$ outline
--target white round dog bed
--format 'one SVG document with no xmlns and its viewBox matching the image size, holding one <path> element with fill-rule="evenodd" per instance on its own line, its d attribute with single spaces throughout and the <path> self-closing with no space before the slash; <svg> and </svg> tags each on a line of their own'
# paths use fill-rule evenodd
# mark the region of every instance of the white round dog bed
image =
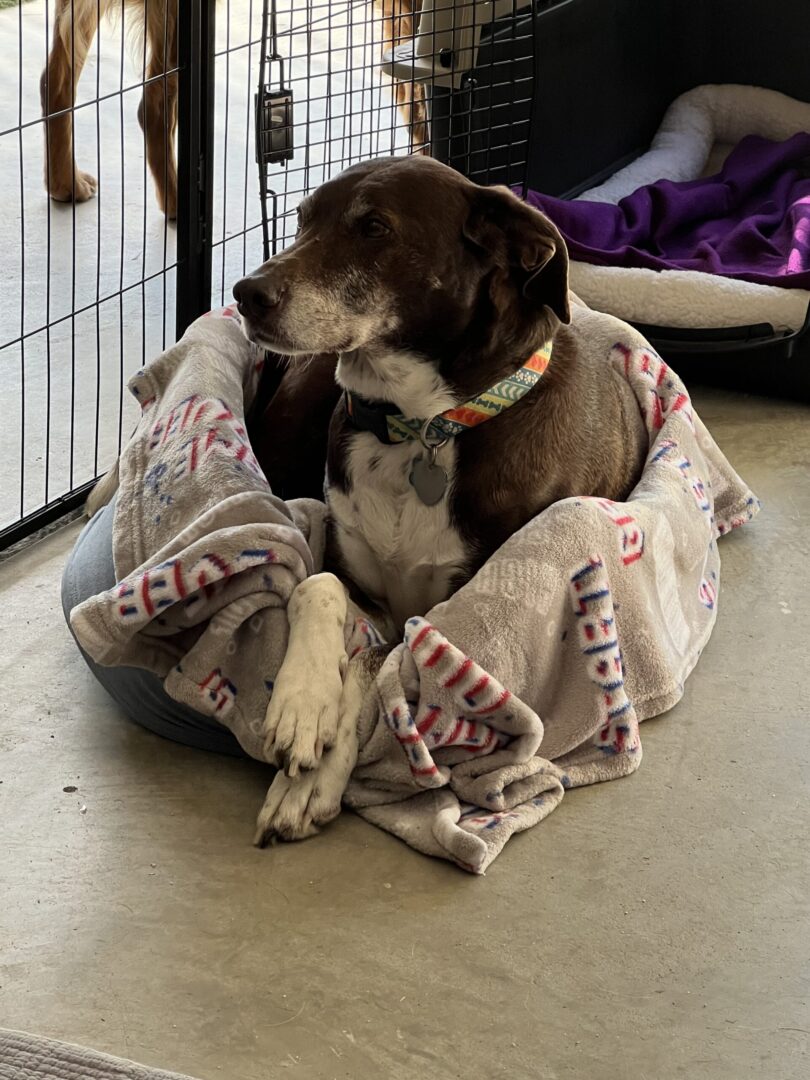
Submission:
<svg viewBox="0 0 810 1080">
<path fill-rule="evenodd" d="M 739 85 L 703 85 L 680 96 L 670 106 L 648 152 L 598 186 L 582 193 L 578 199 L 615 204 L 641 187 L 665 178 L 676 182 L 693 180 L 717 172 L 731 148 L 748 134 L 782 141 L 800 132 L 810 132 L 810 105 L 769 89 Z M 598 266 L 572 260 L 570 268 L 571 288 L 590 306 L 633 323 L 672 328 L 726 328 L 767 322 L 777 332 L 801 330 L 809 317 L 810 291 L 756 284 L 689 270 L 654 271 L 650 269 Z"/>
</svg>

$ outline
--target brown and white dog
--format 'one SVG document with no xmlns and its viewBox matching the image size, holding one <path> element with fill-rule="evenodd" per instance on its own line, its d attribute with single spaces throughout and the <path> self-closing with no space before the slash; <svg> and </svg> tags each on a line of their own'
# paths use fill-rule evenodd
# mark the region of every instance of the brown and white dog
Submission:
<svg viewBox="0 0 810 1080">
<path fill-rule="evenodd" d="M 307 417 L 337 400 L 328 434 L 326 494 L 332 531 L 327 570 L 299 585 L 290 603 L 291 641 L 266 718 L 266 749 L 285 770 L 276 777 L 259 820 L 257 840 L 300 838 L 336 814 L 354 760 L 358 702 L 375 657 L 364 657 L 346 681 L 343 634 L 348 599 L 342 581 L 386 614 L 389 632 L 450 596 L 516 531 L 554 501 L 573 495 L 625 499 L 641 474 L 646 439 L 639 409 L 629 386 L 587 346 L 569 300 L 566 247 L 553 224 L 504 188 L 482 188 L 428 157 L 388 158 L 352 167 L 302 202 L 296 242 L 233 288 L 247 337 L 262 347 L 289 357 L 313 357 L 307 365 L 290 367 L 301 419 L 297 429 L 282 377 L 279 413 L 271 402 L 262 419 L 276 448 L 265 465 L 272 483 L 288 484 L 284 494 L 302 494 L 322 465 L 325 439 L 302 457 L 310 469 L 298 489 L 290 474 L 312 434 Z M 423 423 L 473 398 L 519 370 L 540 346 L 551 346 L 550 363 L 537 384 L 510 408 L 429 450 L 417 437 L 391 443 L 381 440 L 380 417 L 393 410 L 424 432 Z M 433 458 L 445 481 L 419 494 L 415 471 Z"/>
<path fill-rule="evenodd" d="M 72 111 L 78 82 L 101 18 L 111 15 L 120 17 L 127 29 L 133 29 L 136 40 L 144 40 L 145 48 L 138 51 L 145 60 L 143 97 L 137 115 L 144 134 L 147 161 L 155 182 L 158 205 L 171 221 L 177 216 L 177 174 L 175 156 L 177 121 L 177 0 L 56 0 L 51 49 L 41 80 L 42 113 L 47 119 L 45 178 L 46 187 L 53 200 L 81 203 L 96 195 L 97 179 L 77 166 L 74 155 Z M 421 0 L 374 0 L 382 26 L 382 52 L 413 36 Z M 426 108 L 423 88 L 415 83 L 398 81 L 395 86 L 395 97 L 415 151 L 427 142 Z"/>
</svg>

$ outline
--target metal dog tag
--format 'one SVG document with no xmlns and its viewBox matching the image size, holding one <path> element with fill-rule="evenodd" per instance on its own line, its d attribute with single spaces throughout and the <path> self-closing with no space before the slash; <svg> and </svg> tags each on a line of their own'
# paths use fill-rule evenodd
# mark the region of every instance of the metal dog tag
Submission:
<svg viewBox="0 0 810 1080">
<path fill-rule="evenodd" d="M 448 477 L 446 471 L 427 456 L 421 455 L 414 463 L 409 478 L 411 484 L 422 502 L 428 506 L 433 506 L 442 500 L 446 492 L 448 484 Z M 430 457 L 435 458 L 435 449 Z"/>
</svg>

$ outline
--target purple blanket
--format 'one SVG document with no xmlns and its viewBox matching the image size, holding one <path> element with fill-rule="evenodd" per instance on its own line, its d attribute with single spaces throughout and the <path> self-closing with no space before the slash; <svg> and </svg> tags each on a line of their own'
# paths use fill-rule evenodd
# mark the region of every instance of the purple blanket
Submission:
<svg viewBox="0 0 810 1080">
<path fill-rule="evenodd" d="M 781 143 L 748 135 L 735 147 L 718 175 L 687 182 L 658 181 L 635 191 L 615 205 L 584 201 L 565 201 L 530 191 L 526 200 L 546 213 L 561 230 L 574 260 L 609 266 L 697 270 L 766 285 L 810 289 L 810 134 L 801 133 Z"/>
</svg>

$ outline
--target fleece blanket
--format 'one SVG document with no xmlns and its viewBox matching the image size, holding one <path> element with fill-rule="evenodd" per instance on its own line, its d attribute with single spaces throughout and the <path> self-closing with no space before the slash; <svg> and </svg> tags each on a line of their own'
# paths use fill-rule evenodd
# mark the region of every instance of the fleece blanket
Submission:
<svg viewBox="0 0 810 1080">
<path fill-rule="evenodd" d="M 777 142 L 810 131 L 810 105 L 765 88 L 730 84 L 700 86 L 678 97 L 668 109 L 648 151 L 596 187 L 579 195 L 578 202 L 615 204 L 664 178 L 678 184 L 718 173 L 730 152 L 745 136 L 754 135 Z M 573 259 L 570 266 L 572 288 L 592 307 L 638 323 L 678 327 L 727 327 L 769 322 L 777 331 L 796 331 L 803 326 L 808 314 L 810 292 L 804 289 L 759 284 L 693 269 L 660 270 L 638 266 L 602 265 Z"/>
<path fill-rule="evenodd" d="M 682 383 L 628 325 L 575 304 L 588 344 L 632 387 L 647 425 L 649 452 L 642 479 L 626 503 L 572 497 L 550 507 L 511 538 L 464 588 L 423 617 L 412 618 L 368 691 L 359 726 L 359 758 L 344 802 L 425 854 L 442 857 L 482 874 L 513 834 L 538 823 L 560 803 L 567 789 L 627 775 L 637 768 L 641 755 L 638 723 L 675 705 L 716 621 L 720 575 L 717 537 L 752 518 L 759 506 L 696 417 Z M 227 309 L 193 323 L 181 341 L 132 378 L 131 389 L 142 405 L 142 419 L 122 455 L 114 535 L 117 586 L 75 607 L 70 620 L 82 647 L 99 663 L 144 666 L 162 677 L 168 694 L 219 720 L 233 732 L 249 755 L 263 759 L 262 721 L 287 644 L 286 604 L 296 584 L 323 565 L 325 507 L 314 500 L 284 503 L 271 493 L 247 442 L 244 421 L 262 358 L 244 338 L 234 311 Z M 344 632 L 350 656 L 380 640 L 366 615 L 352 608 Z"/>
<path fill-rule="evenodd" d="M 0 1029 L 0 1080 L 191 1080 L 178 1074 L 150 1068 L 82 1047 L 17 1031 Z"/>
</svg>

